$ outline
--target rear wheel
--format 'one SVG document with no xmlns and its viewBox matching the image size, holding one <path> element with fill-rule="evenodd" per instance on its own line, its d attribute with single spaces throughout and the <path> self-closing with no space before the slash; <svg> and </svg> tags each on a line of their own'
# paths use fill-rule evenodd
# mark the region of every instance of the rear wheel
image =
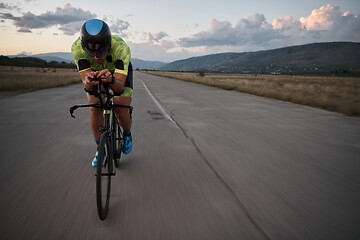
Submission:
<svg viewBox="0 0 360 240">
<path fill-rule="evenodd" d="M 111 181 L 111 177 L 113 173 L 113 161 L 112 163 L 113 150 L 111 146 L 109 135 L 107 132 L 102 134 L 99 145 L 98 154 L 98 159 L 96 175 L 96 194 L 98 214 L 100 219 L 103 220 L 107 217 L 109 205 L 110 195 Z"/>
</svg>

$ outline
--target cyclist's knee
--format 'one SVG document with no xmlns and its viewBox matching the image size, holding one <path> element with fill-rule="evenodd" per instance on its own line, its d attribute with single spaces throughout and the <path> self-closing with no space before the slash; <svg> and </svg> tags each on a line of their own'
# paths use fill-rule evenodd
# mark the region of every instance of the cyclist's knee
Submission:
<svg viewBox="0 0 360 240">
<path fill-rule="evenodd" d="M 102 117 L 102 109 L 95 108 L 91 107 L 90 109 L 91 113 L 91 116 L 97 119 Z"/>
<path fill-rule="evenodd" d="M 113 100 L 114 104 L 125 105 L 130 105 L 132 100 L 132 97 L 131 97 L 119 96 L 121 97 L 117 97 L 113 98 Z"/>
<path fill-rule="evenodd" d="M 96 97 L 92 95 L 87 94 L 87 99 L 89 104 L 95 104 L 99 102 L 99 99 Z"/>
<path fill-rule="evenodd" d="M 116 111 L 117 116 L 124 116 L 129 113 L 129 110 L 126 108 L 116 108 L 115 113 Z"/>
</svg>

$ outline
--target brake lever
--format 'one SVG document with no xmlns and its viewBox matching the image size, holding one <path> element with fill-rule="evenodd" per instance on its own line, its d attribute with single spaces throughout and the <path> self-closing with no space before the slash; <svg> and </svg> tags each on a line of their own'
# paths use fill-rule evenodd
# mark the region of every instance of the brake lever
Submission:
<svg viewBox="0 0 360 240">
<path fill-rule="evenodd" d="M 70 108 L 70 113 L 71 117 L 75 119 L 76 117 L 73 115 L 74 111 L 79 107 L 76 106 L 74 106 Z"/>
</svg>

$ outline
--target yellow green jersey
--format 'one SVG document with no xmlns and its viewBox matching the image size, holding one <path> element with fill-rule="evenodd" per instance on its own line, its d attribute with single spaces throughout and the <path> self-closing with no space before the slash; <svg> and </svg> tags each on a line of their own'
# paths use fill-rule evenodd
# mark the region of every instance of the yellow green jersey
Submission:
<svg viewBox="0 0 360 240">
<path fill-rule="evenodd" d="M 78 71 L 81 72 L 86 70 L 91 69 L 95 71 L 99 71 L 104 69 L 108 69 L 113 73 L 120 73 L 126 75 L 128 75 L 129 66 L 131 57 L 130 49 L 123 39 L 116 35 L 112 35 L 112 39 L 110 48 L 106 59 L 103 63 L 99 64 L 90 56 L 82 46 L 80 38 L 79 38 L 72 44 L 71 51 L 74 61 L 77 66 Z"/>
</svg>

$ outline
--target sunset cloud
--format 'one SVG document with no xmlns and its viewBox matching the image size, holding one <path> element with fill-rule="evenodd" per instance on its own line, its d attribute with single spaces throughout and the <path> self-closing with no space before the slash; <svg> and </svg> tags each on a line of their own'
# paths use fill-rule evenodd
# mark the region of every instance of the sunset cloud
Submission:
<svg viewBox="0 0 360 240">
<path fill-rule="evenodd" d="M 53 37 L 58 40 L 66 38 L 68 42 L 59 42 L 59 48 L 66 44 L 78 36 L 81 27 L 85 21 L 94 18 L 99 18 L 107 22 L 112 33 L 120 36 L 132 44 L 132 53 L 139 57 L 162 59 L 168 61 L 172 59 L 224 52 L 240 52 L 264 50 L 316 42 L 348 41 L 360 42 L 360 16 L 357 8 L 352 5 L 344 4 L 340 7 L 329 4 L 314 9 L 310 8 L 305 14 L 296 9 L 288 9 L 293 3 L 275 4 L 273 8 L 269 4 L 269 9 L 258 8 L 267 13 L 255 13 L 251 10 L 241 11 L 242 14 L 249 14 L 230 21 L 224 13 L 225 9 L 218 3 L 220 13 L 215 16 L 222 16 L 226 19 L 211 18 L 215 15 L 198 16 L 195 12 L 189 12 L 189 18 L 185 21 L 175 21 L 170 24 L 162 25 L 163 19 L 155 24 L 149 24 L 148 19 L 132 11 L 119 13 L 115 9 L 105 10 L 93 7 L 91 11 L 85 10 L 90 8 L 80 8 L 74 7 L 70 4 L 60 7 L 53 5 L 54 7 L 39 13 L 35 5 L 28 2 L 40 3 L 35 0 L 24 0 L 18 3 L 0 3 L 0 31 L 13 34 L 17 42 L 22 42 L 22 38 Z M 275 7 L 281 12 L 286 13 L 270 20 L 267 15 L 273 13 Z M 203 22 L 204 17 L 209 20 L 207 27 Z M 34 44 L 34 48 L 45 49 L 46 45 L 39 47 Z M 240 14 L 235 12 L 228 17 L 233 19 L 234 14 Z M 241 4 L 233 2 L 234 6 L 241 6 Z M 5 47 L 2 52 L 10 52 Z M 3 42 L 10 41 L 3 38 Z M 357 12 L 346 11 L 350 9 Z M 208 14 L 214 14 L 211 10 Z M 295 12 L 298 17 L 294 17 Z M 347 9 L 343 9 L 345 5 Z M 100 18 L 98 14 L 102 14 Z"/>
<path fill-rule="evenodd" d="M 248 18 L 244 18 L 239 20 L 237 24 L 234 27 L 230 22 L 224 21 L 219 21 L 216 19 L 212 19 L 210 22 L 210 30 L 200 32 L 196 34 L 189 38 L 179 38 L 179 44 L 184 47 L 209 46 L 215 46 L 224 45 L 237 46 L 250 43 L 267 44 L 268 39 L 276 39 L 281 37 L 266 20 L 263 14 L 254 14 Z"/>
<path fill-rule="evenodd" d="M 274 29 L 279 30 L 288 30 L 292 28 L 294 28 L 301 29 L 302 27 L 301 23 L 299 20 L 295 20 L 292 16 L 286 16 L 286 17 L 275 19 L 272 20 L 272 25 Z"/>
<path fill-rule="evenodd" d="M 335 25 L 341 22 L 342 20 L 341 18 L 343 14 L 340 12 L 340 8 L 332 5 L 328 4 L 312 11 L 310 16 L 306 17 L 301 17 L 300 20 L 302 26 L 308 30 L 325 30 L 331 28 Z"/>
<path fill-rule="evenodd" d="M 78 22 L 83 22 L 86 20 L 96 17 L 96 14 L 93 14 L 88 11 L 85 11 L 79 8 L 73 8 L 70 4 L 66 4 L 63 8 L 56 8 L 55 12 L 48 11 L 45 13 L 38 15 L 28 12 L 19 17 L 14 16 L 9 13 L 0 13 L 0 18 L 12 20 L 15 26 L 18 27 L 20 32 L 31 32 L 31 29 L 35 29 L 46 28 L 54 26 L 60 25 L 59 29 L 63 31 L 63 33 L 67 35 L 71 35 L 79 31 L 79 28 L 72 27 L 73 25 L 78 26 Z"/>
<path fill-rule="evenodd" d="M 321 7 L 318 9 L 314 9 L 308 17 L 302 17 L 298 20 L 289 17 L 274 19 L 272 22 L 273 27 L 284 35 L 292 43 L 299 43 L 317 41 L 349 41 L 360 42 L 360 17 L 348 11 L 344 13 L 340 11 L 340 8 L 329 4 Z"/>
<path fill-rule="evenodd" d="M 328 4 L 312 11 L 309 16 L 298 19 L 290 16 L 274 19 L 269 23 L 263 14 L 257 13 L 247 18 L 241 18 L 234 27 L 230 22 L 224 21 L 219 21 L 216 19 L 211 19 L 209 30 L 197 33 L 190 37 L 184 38 L 180 38 L 178 42 L 180 46 L 185 47 L 205 46 L 210 47 L 222 46 L 226 47 L 253 46 L 263 47 L 271 46 L 275 47 L 287 45 L 300 44 L 317 41 L 351 41 L 360 42 L 360 17 L 350 12 L 341 12 L 339 7 Z"/>
<path fill-rule="evenodd" d="M 47 28 L 55 26 L 66 35 L 72 35 L 79 32 L 82 25 L 85 21 L 96 17 L 97 15 L 92 13 L 88 11 L 85 11 L 80 8 L 74 8 L 71 4 L 67 4 L 62 8 L 56 8 L 54 12 L 48 11 L 45 13 L 38 15 L 28 12 L 19 17 L 14 16 L 9 13 L 0 13 L 0 18 L 12 20 L 15 26 L 19 28 L 17 32 L 32 32 L 31 29 L 36 29 Z M 130 26 L 129 22 L 122 20 L 118 18 L 114 19 L 108 19 L 105 15 L 105 17 L 113 34 L 117 34 L 122 37 L 128 36 L 123 32 Z M 0 8 L 11 8 L 8 5 L 0 4 Z"/>
</svg>

